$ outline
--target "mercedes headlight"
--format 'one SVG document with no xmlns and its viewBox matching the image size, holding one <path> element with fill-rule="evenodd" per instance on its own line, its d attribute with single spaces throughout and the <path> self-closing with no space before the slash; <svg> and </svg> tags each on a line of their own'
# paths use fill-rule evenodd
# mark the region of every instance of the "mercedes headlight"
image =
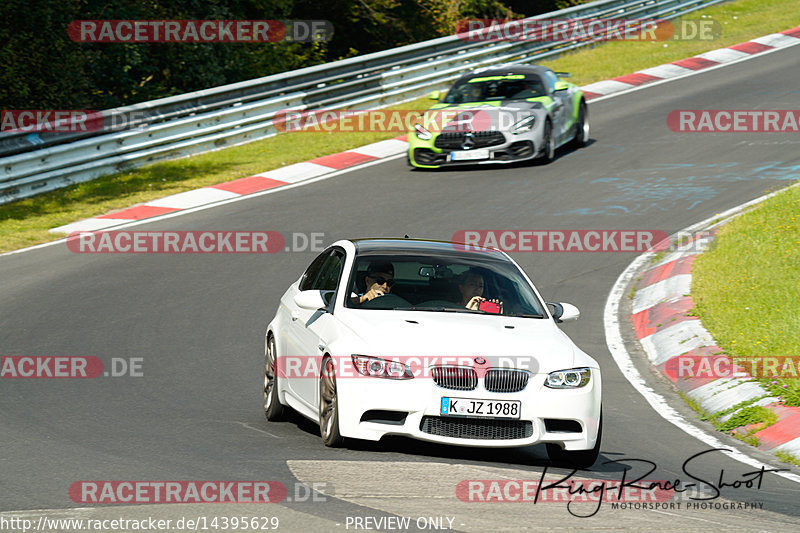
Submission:
<svg viewBox="0 0 800 533">
<path fill-rule="evenodd" d="M 417 137 L 421 140 L 426 140 L 424 141 L 430 140 L 433 136 L 431 132 L 419 124 L 415 124 L 414 129 Z"/>
<path fill-rule="evenodd" d="M 530 116 L 526 118 L 519 121 L 512 126 L 511 131 L 514 134 L 518 134 L 527 132 L 531 130 L 534 126 L 536 120 L 536 116 Z"/>
</svg>

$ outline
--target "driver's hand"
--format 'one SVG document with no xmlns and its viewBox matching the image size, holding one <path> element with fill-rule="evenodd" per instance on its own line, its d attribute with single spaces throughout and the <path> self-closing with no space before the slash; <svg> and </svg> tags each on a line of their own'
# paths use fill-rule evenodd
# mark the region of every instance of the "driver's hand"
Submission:
<svg viewBox="0 0 800 533">
<path fill-rule="evenodd" d="M 498 299 L 492 299 L 488 300 L 485 298 L 479 296 L 475 296 L 469 301 L 465 307 L 472 310 L 478 311 L 480 303 L 484 301 L 488 301 L 496 304 L 500 306 L 499 314 L 503 314 L 503 302 Z"/>
<path fill-rule="evenodd" d="M 478 296 L 474 296 L 476 297 L 471 298 L 469 302 L 464 306 L 468 309 L 469 309 L 477 311 L 479 306 L 481 302 L 485 300 L 485 298 Z"/>
<path fill-rule="evenodd" d="M 361 296 L 359 304 L 366 301 L 370 301 L 378 297 L 382 296 L 387 292 L 383 289 L 379 288 L 374 288 L 369 291 Z"/>
</svg>

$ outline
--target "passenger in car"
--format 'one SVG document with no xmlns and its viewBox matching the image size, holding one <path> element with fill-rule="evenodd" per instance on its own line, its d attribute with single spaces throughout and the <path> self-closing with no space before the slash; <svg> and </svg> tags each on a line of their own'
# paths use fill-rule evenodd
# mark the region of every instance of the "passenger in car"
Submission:
<svg viewBox="0 0 800 533">
<path fill-rule="evenodd" d="M 502 313 L 502 302 L 497 299 L 489 300 L 483 297 L 485 287 L 485 283 L 483 275 L 475 269 L 470 269 L 461 274 L 458 290 L 461 295 L 460 305 L 472 310 L 479 310 L 483 302 L 490 302 L 499 306 Z"/>
<path fill-rule="evenodd" d="M 355 294 L 351 295 L 351 299 L 354 304 L 362 304 L 389 293 L 394 285 L 394 267 L 392 263 L 388 262 L 372 262 L 368 267 L 365 279 L 365 291 L 360 294 Z"/>
</svg>

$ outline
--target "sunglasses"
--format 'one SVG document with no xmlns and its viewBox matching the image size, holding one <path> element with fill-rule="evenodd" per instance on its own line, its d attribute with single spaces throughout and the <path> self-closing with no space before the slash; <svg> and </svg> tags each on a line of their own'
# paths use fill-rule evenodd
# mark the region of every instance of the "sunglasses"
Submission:
<svg viewBox="0 0 800 533">
<path fill-rule="evenodd" d="M 392 287 L 395 283 L 394 279 L 386 278 L 382 276 L 376 275 L 368 275 L 368 277 L 374 280 L 378 285 L 382 285 L 386 284 L 388 287 Z"/>
</svg>

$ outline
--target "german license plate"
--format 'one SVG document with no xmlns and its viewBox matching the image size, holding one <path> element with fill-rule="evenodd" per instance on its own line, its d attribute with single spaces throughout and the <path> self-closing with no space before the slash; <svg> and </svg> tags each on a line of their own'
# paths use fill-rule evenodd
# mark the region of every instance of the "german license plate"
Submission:
<svg viewBox="0 0 800 533">
<path fill-rule="evenodd" d="M 520 418 L 521 412 L 521 401 L 482 400 L 469 398 L 446 397 L 442 397 L 440 411 L 441 415 L 446 416 L 458 416 L 492 418 L 511 418 L 516 419 Z"/>
<path fill-rule="evenodd" d="M 456 151 L 450 152 L 450 161 L 478 160 L 487 159 L 489 158 L 489 150 L 485 149 L 477 149 L 473 150 L 461 151 Z"/>
</svg>

